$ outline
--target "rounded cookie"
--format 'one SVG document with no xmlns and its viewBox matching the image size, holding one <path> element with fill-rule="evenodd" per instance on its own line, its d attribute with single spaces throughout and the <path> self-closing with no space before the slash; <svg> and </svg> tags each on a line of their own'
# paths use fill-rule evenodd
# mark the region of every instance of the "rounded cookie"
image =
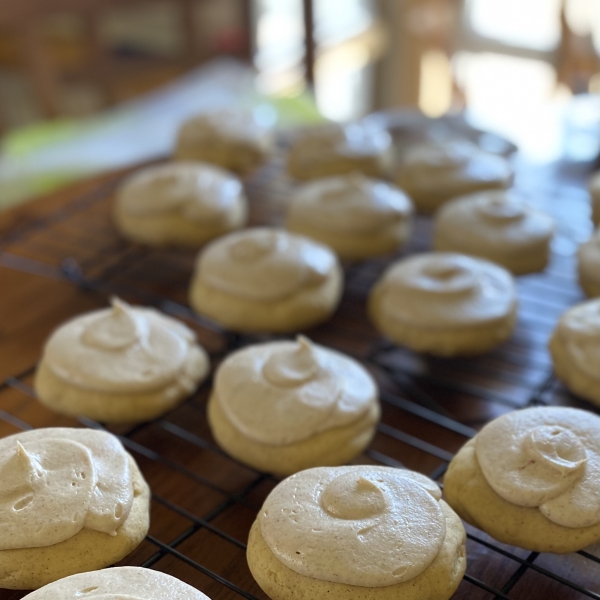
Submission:
<svg viewBox="0 0 600 600">
<path fill-rule="evenodd" d="M 395 173 L 395 183 L 410 196 L 418 210 L 424 212 L 433 212 L 449 200 L 456 197 L 487 189 L 508 188 L 512 182 L 513 173 L 508 161 L 499 155 L 484 152 L 472 143 L 462 140 L 448 142 L 444 144 L 428 143 L 417 144 L 405 150 Z"/>
<path fill-rule="evenodd" d="M 196 343 L 195 334 L 180 322 L 150 308 L 133 307 L 118 299 L 112 299 L 112 307 L 78 316 L 62 325 L 51 335 L 44 348 L 42 358 L 35 375 L 34 385 L 38 399 L 49 408 L 70 416 L 84 416 L 101 422 L 125 422 L 151 420 L 167 412 L 195 390 L 208 373 L 209 361 L 205 350 Z"/>
<path fill-rule="evenodd" d="M 214 164 L 242 176 L 249 175 L 260 167 L 269 157 L 273 144 L 273 135 L 271 126 L 261 121 L 255 113 L 223 109 L 201 114 L 185 121 L 179 129 L 174 157 L 179 160 L 204 162 Z"/>
<path fill-rule="evenodd" d="M 391 600 L 398 598 L 405 600 L 448 600 L 459 585 L 465 570 L 465 531 L 459 518 L 442 499 L 438 485 L 421 474 L 403 470 L 376 466 L 347 466 L 309 469 L 294 475 L 280 483 L 267 498 L 250 532 L 247 553 L 249 567 L 258 584 L 272 600 L 305 600 L 316 598 Z"/>
<path fill-rule="evenodd" d="M 116 567 L 110 569 L 88 572 L 70 576 L 50 584 L 26 596 L 23 600 L 79 600 L 83 597 L 93 599 L 98 598 L 102 600 L 175 600 L 210 600 L 207 596 L 178 579 L 162 572 L 140 567 Z"/>
<path fill-rule="evenodd" d="M 600 227 L 594 234 L 591 239 L 581 245 L 578 251 L 578 270 L 579 282 L 582 288 L 588 297 L 595 297 L 600 296 Z"/>
<path fill-rule="evenodd" d="M 341 259 L 356 260 L 392 252 L 398 249 L 409 237 L 413 210 L 411 201 L 402 191 L 387 182 L 368 178 L 357 172 L 347 175 L 320 179 L 304 184 L 294 195 L 288 211 L 286 226 L 288 230 L 301 234 L 326 244 L 332 248 Z"/>
<path fill-rule="evenodd" d="M 307 238 L 276 229 L 263 227 L 244 230 L 227 235 L 209 244 L 199 255 L 190 289 L 190 305 L 200 314 L 210 318 L 229 330 L 243 332 L 261 332 L 282 333 L 302 330 L 326 320 L 336 309 L 342 294 L 343 274 L 335 255 L 330 249 Z"/>
<path fill-rule="evenodd" d="M 511 191 L 498 190 L 489 190 L 450 201 L 440 208 L 435 216 L 433 246 L 436 251 L 458 252 L 486 259 L 502 266 L 515 274 L 525 274 L 543 270 L 548 263 L 550 252 L 550 244 L 554 229 L 553 219 L 547 214 L 526 205 Z"/>
<path fill-rule="evenodd" d="M 314 466 L 343 464 L 353 459 L 367 447 L 374 435 L 380 412 L 377 386 L 366 370 L 354 360 L 333 350 L 313 344 L 301 335 L 296 341 L 279 341 L 249 346 L 228 356 L 218 369 L 208 407 L 209 425 L 219 445 L 236 459 L 261 471 L 286 475 Z"/>
<path fill-rule="evenodd" d="M 577 305 L 566 311 L 561 317 L 550 339 L 549 348 L 552 357 L 555 373 L 574 394 L 578 395 L 595 404 L 600 406 L 600 298 L 587 301 Z"/>
<path fill-rule="evenodd" d="M 404 345 L 414 350 L 442 356 L 468 355 L 482 353 L 491 349 L 507 339 L 513 331 L 516 318 L 517 300 L 514 279 L 504 268 L 484 260 L 454 253 L 427 253 L 413 256 L 396 262 L 387 269 L 372 289 L 368 303 L 368 312 L 372 321 L 379 330 L 397 344 Z"/>
<path fill-rule="evenodd" d="M 186 162 L 175 162 L 141 169 L 128 177 L 118 191 L 113 210 L 114 221 L 123 235 L 134 241 L 154 246 L 175 245 L 197 247 L 216 237 L 242 227 L 247 220 L 247 201 L 240 181 L 230 173 L 210 164 Z"/>
<path fill-rule="evenodd" d="M 287 171 L 293 178 L 306 181 L 319 178 L 345 174 L 356 171 L 370 177 L 378 178 L 387 174 L 392 154 L 392 141 L 389 133 L 380 127 L 362 122 L 354 122 L 346 124 L 329 123 L 304 129 L 298 133 L 289 150 L 287 161 Z"/>
<path fill-rule="evenodd" d="M 464 520 L 481 529 L 499 541 L 537 552 L 567 553 L 576 551 L 600 541 L 600 417 L 577 409 L 557 407 L 537 407 L 512 412 L 491 422 L 459 451 L 450 464 L 444 480 L 444 495 L 447 501 Z"/>
<path fill-rule="evenodd" d="M 135 549 L 145 537 L 149 526 L 149 489 L 133 458 L 126 452 L 117 438 L 107 432 L 87 429 L 49 428 L 19 433 L 0 440 L 0 477 L 2 481 L 2 493 L 0 499 L 0 588 L 19 589 L 34 589 L 72 574 L 106 567 L 122 559 Z"/>
</svg>

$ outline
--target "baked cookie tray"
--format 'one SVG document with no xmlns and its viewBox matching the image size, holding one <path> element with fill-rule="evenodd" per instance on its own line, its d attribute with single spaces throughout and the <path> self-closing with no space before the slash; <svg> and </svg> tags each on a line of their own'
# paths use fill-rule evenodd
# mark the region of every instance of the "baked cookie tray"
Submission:
<svg viewBox="0 0 600 600">
<path fill-rule="evenodd" d="M 554 378 L 546 343 L 561 312 L 584 298 L 576 282 L 575 249 L 587 237 L 591 227 L 583 170 L 579 177 L 548 168 L 518 168 L 517 185 L 532 203 L 543 206 L 556 216 L 558 229 L 551 264 L 545 273 L 518 278 L 520 304 L 518 326 L 510 341 L 488 355 L 471 359 L 432 359 L 392 345 L 380 337 L 366 319 L 365 302 L 371 285 L 395 256 L 347 266 L 344 300 L 332 320 L 306 333 L 315 341 L 352 355 L 368 368 L 380 383 L 383 414 L 376 437 L 367 452 L 355 462 L 412 468 L 441 482 L 452 455 L 490 419 L 524 406 L 544 404 L 594 408 L 573 396 Z M 0 218 L 0 298 L 3 322 L 0 328 L 0 369 L 8 376 L 0 385 L 0 437 L 33 427 L 52 426 L 105 427 L 82 418 L 79 422 L 51 413 L 37 402 L 30 384 L 42 343 L 53 328 L 65 319 L 84 311 L 105 306 L 109 297 L 116 294 L 130 302 L 152 305 L 190 324 L 209 353 L 214 367 L 232 350 L 269 337 L 233 335 L 194 315 L 187 305 L 187 289 L 194 262 L 194 252 L 152 249 L 134 245 L 120 238 L 109 220 L 112 195 L 123 174 L 106 177 L 82 194 L 64 193 L 33 209 Z M 205 409 L 211 385 L 210 378 L 192 397 L 161 419 L 128 427 L 109 427 L 136 458 L 153 492 L 150 533 L 144 543 L 121 564 L 146 566 L 177 576 L 214 599 L 267 599 L 252 578 L 245 560 L 245 541 L 258 509 L 278 480 L 237 463 L 217 448 L 208 428 Z M 468 526 L 468 568 L 454 599 L 600 599 L 600 547 L 568 555 L 537 554 L 497 543 L 477 529 Z M 280 223 L 290 189 L 280 157 L 247 182 L 252 224 Z M 410 244 L 398 256 L 429 250 L 431 218 L 418 216 Z M 21 598 L 25 593 L 0 590 L 0 600 Z"/>
</svg>

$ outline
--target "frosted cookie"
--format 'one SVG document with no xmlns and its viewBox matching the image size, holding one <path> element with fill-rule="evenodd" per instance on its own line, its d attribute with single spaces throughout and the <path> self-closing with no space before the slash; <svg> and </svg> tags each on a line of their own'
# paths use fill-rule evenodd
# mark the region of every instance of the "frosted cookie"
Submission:
<svg viewBox="0 0 600 600">
<path fill-rule="evenodd" d="M 392 141 L 388 132 L 379 127 L 359 122 L 344 125 L 333 123 L 308 128 L 301 132 L 293 143 L 288 153 L 287 170 L 291 176 L 299 180 L 307 180 L 344 174 L 357 171 L 374 178 L 383 177 L 389 169 L 392 151 Z"/>
<path fill-rule="evenodd" d="M 219 110 L 198 115 L 184 122 L 179 131 L 175 151 L 175 158 L 179 160 L 205 162 L 214 164 L 243 176 L 252 173 L 268 159 L 273 143 L 273 135 L 271 127 L 264 126 L 251 112 L 228 110 Z"/>
<path fill-rule="evenodd" d="M 212 239 L 243 226 L 247 218 L 247 201 L 240 182 L 235 176 L 213 165 L 187 162 L 175 162 L 158 166 L 148 167 L 136 172 L 128 178 L 118 191 L 113 211 L 114 221 L 122 234 L 134 241 L 155 246 L 173 245 L 190 246 L 199 246 Z"/>
<path fill-rule="evenodd" d="M 26 596 L 23 600 L 81 600 L 82 597 L 93 600 L 209 600 L 207 596 L 178 579 L 162 572 L 140 567 L 116 567 L 107 569 L 74 575 L 48 585 Z"/>
<path fill-rule="evenodd" d="M 281 333 L 302 330 L 326 320 L 335 310 L 342 294 L 343 274 L 334 254 L 330 249 L 307 238 L 276 229 L 262 227 L 232 233 L 209 244 L 199 255 L 190 291 L 190 305 L 199 313 L 212 319 L 228 330 L 243 332 L 264 332 Z"/>
<path fill-rule="evenodd" d="M 572 392 L 595 404 L 600 405 L 600 299 L 594 299 L 579 304 L 566 311 L 561 317 L 557 326 L 553 333 L 549 343 L 549 349 L 552 356 L 555 372 L 558 378 L 562 380 Z"/>
<path fill-rule="evenodd" d="M 349 175 L 320 179 L 302 185 L 294 195 L 288 212 L 286 226 L 289 230 L 306 236 L 326 244 L 332 248 L 341 259 L 361 259 L 392 252 L 406 241 L 410 233 L 412 212 L 412 203 L 404 193 L 394 186 L 384 181 L 366 178 L 362 174 L 355 172 Z"/>
<path fill-rule="evenodd" d="M 499 541 L 537 552 L 567 553 L 577 551 L 600 540 L 600 417 L 574 408 L 538 407 L 512 412 L 491 422 L 459 451 L 450 464 L 444 480 L 444 494 L 447 501 L 464 520 L 481 529 Z"/>
<path fill-rule="evenodd" d="M 149 489 L 134 460 L 125 450 L 117 438 L 107 432 L 87 429 L 49 428 L 18 433 L 0 440 L 0 478 L 2 485 L 0 492 L 0 588 L 19 589 L 34 589 L 74 573 L 103 568 L 123 559 L 141 543 L 149 528 Z"/>
<path fill-rule="evenodd" d="M 84 416 L 103 422 L 125 422 L 151 420 L 165 413 L 194 391 L 208 373 L 209 363 L 206 353 L 196 342 L 195 334 L 180 322 L 150 308 L 133 307 L 117 299 L 113 299 L 111 308 L 99 310 L 75 317 L 55 330 L 44 347 L 42 359 L 36 372 L 34 385 L 39 400 L 53 410 L 71 416 Z"/>
<path fill-rule="evenodd" d="M 589 184 L 589 190 L 591 198 L 592 208 L 592 219 L 596 227 L 600 226 L 600 172 L 596 172 L 591 178 Z"/>
<path fill-rule="evenodd" d="M 548 263 L 550 252 L 550 243 L 554 229 L 553 219 L 545 213 L 528 206 L 518 199 L 513 192 L 501 190 L 489 190 L 450 201 L 437 212 L 435 219 L 433 245 L 436 251 L 457 252 L 479 257 L 495 262 L 515 274 L 525 274 L 543 270 Z"/>
<path fill-rule="evenodd" d="M 579 282 L 587 296 L 592 297 L 600 296 L 600 228 L 594 234 L 591 239 L 580 246 L 578 253 L 578 268 Z"/>
<path fill-rule="evenodd" d="M 449 199 L 487 189 L 507 188 L 512 182 L 513 173 L 508 161 L 501 156 L 484 152 L 472 143 L 464 141 L 454 141 L 443 144 L 425 143 L 416 145 L 406 150 L 395 174 L 395 183 L 409 195 L 419 211 L 433 212 Z"/>
<path fill-rule="evenodd" d="M 209 423 L 215 439 L 224 450 L 240 461 L 262 471 L 283 475 L 288 475 L 309 467 L 344 464 L 362 452 L 372 440 L 380 414 L 377 386 L 366 370 L 354 360 L 338 352 L 314 344 L 300 335 L 296 341 L 279 341 L 249 346 L 230 355 L 219 367 L 208 406 Z"/>
<path fill-rule="evenodd" d="M 328 598 L 383 600 L 448 600 L 460 583 L 466 567 L 465 548 L 465 530 L 459 518 L 441 498 L 441 491 L 433 481 L 415 472 L 378 466 L 345 466 L 308 469 L 292 476 L 280 483 L 267 498 L 250 532 L 247 553 L 249 567 L 258 584 L 272 600 L 298 600 Z"/>
<path fill-rule="evenodd" d="M 396 343 L 420 351 L 442 356 L 478 354 L 489 350 L 504 341 L 510 336 L 515 325 L 517 302 L 514 280 L 506 270 L 487 261 L 453 253 L 427 253 L 400 260 L 390 266 L 375 285 L 369 298 L 368 311 L 371 320 L 380 331 Z"/>
</svg>

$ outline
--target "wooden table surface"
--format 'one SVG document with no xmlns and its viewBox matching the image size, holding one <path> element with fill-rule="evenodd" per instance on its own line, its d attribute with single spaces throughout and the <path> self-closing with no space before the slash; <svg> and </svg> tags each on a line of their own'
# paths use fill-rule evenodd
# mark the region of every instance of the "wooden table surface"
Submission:
<svg viewBox="0 0 600 600">
<path fill-rule="evenodd" d="M 382 390 L 383 420 L 371 448 L 355 462 L 405 466 L 441 480 L 449 459 L 489 419 L 534 402 L 594 409 L 572 396 L 553 377 L 546 341 L 561 312 L 583 298 L 576 282 L 573 251 L 589 230 L 588 206 L 582 177 L 571 178 L 551 170 L 523 170 L 516 183 L 533 202 L 544 205 L 559 218 L 554 257 L 546 273 L 519 278 L 520 313 L 517 330 L 511 340 L 489 355 L 473 359 L 440 360 L 421 356 L 387 344 L 365 319 L 365 300 L 370 286 L 393 257 L 346 266 L 346 290 L 340 309 L 331 321 L 308 332 L 312 339 L 356 356 L 376 377 Z M 109 295 L 118 294 L 130 302 L 151 304 L 185 320 L 195 330 L 216 366 L 225 353 L 258 338 L 228 334 L 193 314 L 186 305 L 186 292 L 194 258 L 194 252 L 148 249 L 128 243 L 117 235 L 110 221 L 111 194 L 122 174 L 114 174 L 81 184 L 0 215 L 0 415 L 0 437 L 30 427 L 99 425 L 58 416 L 39 405 L 31 388 L 32 376 L 44 339 L 62 321 L 81 312 L 105 306 Z M 123 564 L 146 565 L 172 574 L 195 586 L 215 600 L 266 597 L 254 582 L 245 563 L 244 545 L 255 514 L 276 480 L 230 460 L 216 447 L 208 428 L 204 410 L 210 381 L 181 406 L 155 422 L 111 428 L 134 455 L 153 491 L 151 534 Z M 561 556 L 540 555 L 497 543 L 478 530 L 468 527 L 468 569 L 455 599 L 511 598 L 515 600 L 600 598 L 600 551 Z M 290 187 L 276 163 L 247 183 L 253 223 L 279 222 Z M 429 249 L 430 219 L 418 218 L 411 244 L 400 255 Z M 22 598 L 22 592 L 0 591 L 0 600 Z"/>
</svg>

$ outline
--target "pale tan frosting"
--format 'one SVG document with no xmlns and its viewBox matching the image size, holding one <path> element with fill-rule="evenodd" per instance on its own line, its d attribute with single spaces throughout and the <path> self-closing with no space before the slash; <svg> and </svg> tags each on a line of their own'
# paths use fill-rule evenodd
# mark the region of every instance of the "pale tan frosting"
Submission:
<svg viewBox="0 0 600 600">
<path fill-rule="evenodd" d="M 364 587 L 381 587 L 409 581 L 424 571 L 437 556 L 445 538 L 446 524 L 440 505 L 441 491 L 435 483 L 419 473 L 379 466 L 345 466 L 308 469 L 289 477 L 278 485 L 267 498 L 258 516 L 263 538 L 278 560 L 299 574 L 316 579 Z"/>
<path fill-rule="evenodd" d="M 420 143 L 408 148 L 404 153 L 401 163 L 402 169 L 414 184 L 424 188 L 437 188 L 440 184 L 439 175 L 444 175 L 444 180 L 451 180 L 455 179 L 466 180 L 493 181 L 510 178 L 512 171 L 506 159 L 483 151 L 470 142 L 462 140 L 454 140 L 443 144 L 435 143 Z"/>
<path fill-rule="evenodd" d="M 538 507 L 544 516 L 553 522 L 566 527 L 576 528 L 585 527 L 600 523 L 600 417 L 578 409 L 559 407 L 537 407 L 512 412 L 489 423 L 476 437 L 476 455 L 485 478 L 498 495 L 513 504 L 526 507 Z"/>
<path fill-rule="evenodd" d="M 454 239 L 463 246 L 473 243 L 503 250 L 517 249 L 533 242 L 546 242 L 551 238 L 554 228 L 553 220 L 550 216 L 527 205 L 512 191 L 500 190 L 489 190 L 454 200 L 441 208 L 437 218 L 436 226 L 446 239 Z"/>
<path fill-rule="evenodd" d="M 581 245 L 578 252 L 579 268 L 585 276 L 591 280 L 596 281 L 600 286 L 600 228 L 594 234 L 591 239 Z"/>
<path fill-rule="evenodd" d="M 289 233 L 283 230 L 263 227 L 243 230 L 224 236 L 213 242 L 200 253 L 197 264 L 196 274 L 204 283 L 227 293 L 249 299 L 268 302 L 283 299 L 303 290 L 323 283 L 336 267 L 337 259 L 330 249 L 307 238 Z"/>
<path fill-rule="evenodd" d="M 47 341 L 44 351 L 44 361 L 54 374 L 70 384 L 86 389 L 110 393 L 151 391 L 166 387 L 172 387 L 174 392 L 182 388 L 189 391 L 193 390 L 197 381 L 207 370 L 207 358 L 205 353 L 195 342 L 195 334 L 181 323 L 153 309 L 133 307 L 117 299 L 113 299 L 111 308 L 95 311 L 77 317 L 60 326 Z"/>
<path fill-rule="evenodd" d="M 117 438 L 106 432 L 86 429 L 48 428 L 19 433 L 0 440 L 0 480 L 2 484 L 0 491 L 0 550 L 45 547 L 59 543 L 72 537 L 84 528 L 113 535 L 128 517 L 133 499 L 133 491 L 128 456 Z"/>
<path fill-rule="evenodd" d="M 309 128 L 300 135 L 295 145 L 295 150 L 300 150 L 304 156 L 298 155 L 298 159 L 304 158 L 308 162 L 314 162 L 333 154 L 351 157 L 379 156 L 387 152 L 391 147 L 391 138 L 388 132 L 381 128 L 366 124 L 362 122 L 354 122 L 346 124 L 329 123 L 313 128 Z"/>
<path fill-rule="evenodd" d="M 245 201 L 241 183 L 236 177 L 222 169 L 208 164 L 185 162 L 174 162 L 168 164 L 147 168 L 137 172 L 130 177 L 119 191 L 118 200 L 120 208 L 126 213 L 140 217 L 165 214 L 178 214 L 188 220 L 201 223 L 219 223 L 226 219 L 229 212 L 238 204 Z"/>
<path fill-rule="evenodd" d="M 390 315 L 400 321 L 420 325 L 429 328 L 448 327 L 486 323 L 505 318 L 515 308 L 517 300 L 514 280 L 508 271 L 488 261 L 459 254 L 438 252 L 418 255 L 394 263 L 384 274 L 378 286 L 382 293 L 382 308 Z"/>
<path fill-rule="evenodd" d="M 574 306 L 562 315 L 557 326 L 556 334 L 563 345 L 570 359 L 575 366 L 589 377 L 597 381 L 600 387 L 600 299 L 593 299 Z"/>
<path fill-rule="evenodd" d="M 302 222 L 321 229 L 344 233 L 375 233 L 379 230 L 392 226 L 409 218 L 413 212 L 411 200 L 398 188 L 384 181 L 367 178 L 359 173 L 352 173 L 348 175 L 321 179 L 303 185 L 294 196 L 290 208 L 288 218 L 296 222 Z"/>
<path fill-rule="evenodd" d="M 94 600 L 210 600 L 206 595 L 180 580 L 164 573 L 147 568 L 137 567 L 116 567 L 102 570 L 77 574 L 59 580 L 45 586 L 24 597 L 28 600 L 78 600 L 90 598 Z"/>
<path fill-rule="evenodd" d="M 223 109 L 200 114 L 184 122 L 179 133 L 180 142 L 191 145 L 198 144 L 206 144 L 223 139 L 239 142 L 254 144 L 265 147 L 269 145 L 272 133 L 271 128 L 264 125 L 257 120 L 251 112 L 239 110 Z"/>
<path fill-rule="evenodd" d="M 377 403 L 378 393 L 376 385 L 371 377 L 361 365 L 349 357 L 324 347 L 313 344 L 305 337 L 299 336 L 296 341 L 281 341 L 249 346 L 229 356 L 218 369 L 215 379 L 215 397 L 231 424 L 244 436 L 263 444 L 281 445 L 299 442 L 326 430 L 349 425 L 361 418 Z"/>
</svg>

